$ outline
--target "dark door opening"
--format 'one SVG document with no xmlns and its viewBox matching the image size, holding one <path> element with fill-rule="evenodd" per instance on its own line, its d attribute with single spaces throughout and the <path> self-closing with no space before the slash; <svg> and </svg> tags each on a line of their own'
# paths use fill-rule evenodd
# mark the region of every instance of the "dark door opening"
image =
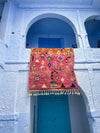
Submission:
<svg viewBox="0 0 100 133">
<path fill-rule="evenodd" d="M 39 38 L 38 42 L 39 41 L 38 45 L 39 43 L 39 48 L 62 48 L 63 44 L 62 42 L 63 38 Z"/>
</svg>

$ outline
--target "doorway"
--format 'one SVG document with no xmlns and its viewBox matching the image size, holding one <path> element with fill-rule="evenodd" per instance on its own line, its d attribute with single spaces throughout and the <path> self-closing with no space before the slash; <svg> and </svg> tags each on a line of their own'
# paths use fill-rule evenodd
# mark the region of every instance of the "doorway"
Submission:
<svg viewBox="0 0 100 133">
<path fill-rule="evenodd" d="M 41 95 L 43 96 L 32 97 L 31 100 L 31 119 L 30 117 L 31 123 L 31 133 L 66 133 L 72 133 L 70 132 L 76 133 L 80 133 L 86 132 L 84 133 L 89 133 L 88 124 L 88 120 L 86 116 L 86 111 L 84 107 L 82 108 L 84 101 L 79 99 L 82 97 L 80 96 L 70 96 L 72 97 L 66 96 L 55 96 L 53 95 L 49 96 L 45 96 Z M 76 41 L 76 36 L 71 26 L 67 23 L 63 21 L 61 20 L 63 19 L 51 18 L 42 18 L 32 24 L 27 33 L 26 44 L 26 48 L 38 48 L 36 47 L 45 48 L 68 48 L 70 47 L 77 48 Z M 53 41 L 54 44 L 52 44 Z M 80 113 L 78 112 L 79 110 L 80 112 Z M 71 125 L 70 123 L 71 120 Z M 48 44 L 47 42 L 48 40 Z M 84 122 L 83 120 L 84 118 Z"/>
<path fill-rule="evenodd" d="M 38 96 L 37 101 L 37 133 L 71 133 L 70 115 L 69 111 L 69 107 L 68 96 L 62 95 L 56 95 L 58 96 L 52 95 L 48 95 L 50 96 Z M 65 42 L 60 38 L 39 38 L 38 44 L 40 48 L 61 48 L 65 45 L 63 43 Z"/>
<path fill-rule="evenodd" d="M 46 47 L 51 48 L 63 48 L 64 42 L 64 38 L 48 38 L 50 37 L 46 38 L 44 38 L 42 37 L 38 39 L 39 48 L 48 48 Z"/>
<path fill-rule="evenodd" d="M 38 96 L 38 100 L 37 113 L 37 133 L 71 133 L 70 114 L 69 111 L 68 99 L 68 96 L 62 95 L 57 96 L 53 95 L 49 95 L 51 96 Z"/>
</svg>

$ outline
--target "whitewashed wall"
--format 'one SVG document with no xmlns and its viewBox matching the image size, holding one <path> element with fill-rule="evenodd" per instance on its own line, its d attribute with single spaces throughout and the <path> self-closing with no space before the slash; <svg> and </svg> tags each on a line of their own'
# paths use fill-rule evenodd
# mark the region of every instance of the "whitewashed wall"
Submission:
<svg viewBox="0 0 100 133">
<path fill-rule="evenodd" d="M 48 16 L 55 17 L 62 19 L 71 24 L 76 34 L 79 43 L 78 48 L 74 50 L 75 54 L 75 71 L 78 82 L 80 87 L 84 93 L 82 95 L 84 99 L 86 110 L 90 124 L 91 132 L 95 133 L 99 133 L 100 129 L 99 124 L 100 126 L 100 92 L 99 88 L 100 78 L 100 50 L 98 49 L 90 48 L 87 38 L 87 34 L 85 30 L 84 23 L 85 19 L 93 15 L 99 15 L 100 11 L 96 10 L 88 9 L 89 10 L 81 9 L 54 9 L 35 9 L 29 8 L 27 9 L 23 8 L 19 8 L 12 3 L 8 2 L 5 6 L 2 19 L 0 23 L 0 132 L 11 133 L 26 133 L 31 130 L 29 124 L 31 121 L 30 116 L 32 111 L 30 103 L 36 104 L 31 101 L 30 97 L 27 96 L 28 90 L 28 75 L 29 65 L 28 65 L 30 54 L 30 49 L 25 49 L 26 36 L 28 29 L 35 21 Z M 71 133 L 80 133 L 81 129 L 73 132 Z M 69 98 L 69 102 L 72 104 L 73 98 Z M 70 110 L 71 110 L 70 114 L 72 114 L 72 107 L 70 104 Z M 72 127 L 73 129 L 76 127 Z"/>
</svg>

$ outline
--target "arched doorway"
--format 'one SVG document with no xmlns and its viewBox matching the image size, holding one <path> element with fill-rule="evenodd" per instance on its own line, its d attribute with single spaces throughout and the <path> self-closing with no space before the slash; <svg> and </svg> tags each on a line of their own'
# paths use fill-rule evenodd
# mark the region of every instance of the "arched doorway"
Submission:
<svg viewBox="0 0 100 133">
<path fill-rule="evenodd" d="M 85 115 L 86 118 L 86 115 L 85 115 L 86 110 L 84 106 L 84 100 L 82 100 L 82 95 L 81 96 L 72 96 L 72 98 L 64 95 L 61 96 L 50 95 L 50 96 L 37 96 L 37 97 L 33 97 L 31 98 L 31 133 L 47 133 L 48 132 L 49 133 L 55 132 L 60 133 L 66 133 L 67 131 L 68 133 L 80 133 L 81 130 L 81 133 L 85 132 L 85 133 L 89 133 L 89 130 L 87 130 L 87 125 L 86 125 L 88 122 L 87 118 L 84 120 L 84 127 L 82 126 L 83 123 L 82 123 L 85 114 Z M 26 42 L 27 45 L 26 46 L 27 48 L 31 48 L 31 47 L 44 47 L 44 48 L 64 48 L 64 47 L 74 47 L 74 48 L 77 48 L 77 42 L 76 42 L 76 32 L 75 32 L 75 29 L 73 29 L 73 26 L 71 27 L 71 25 L 65 21 L 62 20 L 62 19 L 52 17 L 52 16 L 39 19 L 39 20 L 35 21 L 36 22 L 32 24 L 27 33 Z M 80 118 L 79 119 L 72 116 L 75 116 L 75 115 L 79 117 L 79 115 L 77 115 L 73 112 L 72 106 L 68 104 L 73 104 L 76 105 L 78 100 L 78 105 L 82 105 L 83 111 L 79 112 L 80 115 Z M 79 109 L 78 111 L 80 111 L 80 106 L 73 106 L 76 113 L 78 113 L 77 111 L 77 108 Z M 80 130 L 77 129 L 77 124 L 80 122 L 79 126 L 80 126 Z M 74 101 L 76 101 L 76 104 L 75 103 Z M 70 22 L 69 20 L 68 22 Z M 73 121 L 75 122 L 73 123 Z M 73 125 L 75 125 L 74 127 Z M 85 129 L 83 129 L 85 127 Z M 34 112 L 34 115 L 33 112 Z M 86 124 L 85 124 L 86 121 Z M 83 113 L 84 112 L 84 114 Z M 76 128 L 75 127 L 76 126 Z"/>
<path fill-rule="evenodd" d="M 71 121 L 71 125 L 72 133 L 90 133 L 90 130 L 88 118 L 86 113 L 88 108 L 88 110 L 90 110 L 89 108 L 89 104 L 87 98 L 85 94 L 81 88 L 82 87 L 79 87 L 80 95 L 69 95 L 68 97 L 69 101 L 70 117 Z"/>
<path fill-rule="evenodd" d="M 29 29 L 26 36 L 26 48 L 39 47 L 43 47 L 41 46 L 43 43 L 44 47 L 47 47 L 47 43 L 49 44 L 48 48 L 52 48 L 55 42 L 55 45 L 59 45 L 58 44 L 60 45 L 55 47 L 61 48 L 68 47 L 70 47 L 77 48 L 78 46 L 77 45 L 76 34 L 77 36 L 76 31 L 74 26 L 74 29 L 71 25 L 73 24 L 71 22 L 65 23 L 67 22 L 62 19 L 60 19 L 61 15 L 60 18 L 58 15 L 58 18 L 54 18 L 54 16 L 48 16 L 50 17 L 45 17 L 38 20 L 33 23 Z"/>
<path fill-rule="evenodd" d="M 99 15 L 96 15 L 88 17 L 85 21 L 85 25 L 86 31 L 88 35 L 88 37 L 89 43 L 91 48 L 100 48 L 100 27 L 99 29 L 100 25 L 100 16 Z"/>
<path fill-rule="evenodd" d="M 88 102 L 84 93 L 84 97 L 83 95 L 82 88 L 80 92 L 81 93 L 80 95 L 58 96 L 50 95 L 52 96 L 32 96 L 31 99 L 31 112 L 30 116 L 31 120 L 30 125 L 31 131 L 30 133 L 41 133 L 40 130 L 41 129 L 43 130 L 41 131 L 46 131 L 46 133 L 49 128 L 51 129 L 47 132 L 52 132 L 52 130 L 56 132 L 56 130 L 59 130 L 56 127 L 58 126 L 60 122 L 63 123 L 64 123 L 62 126 L 61 124 L 60 129 L 59 131 L 61 131 L 61 128 L 63 128 L 63 126 L 65 126 L 65 129 L 62 130 L 63 131 L 62 133 L 67 130 L 68 132 L 69 133 L 90 133 L 89 121 L 88 120 L 86 112 L 86 103 L 88 105 Z M 39 129 L 38 132 L 37 132 L 37 128 Z M 59 121 L 56 123 L 57 119 Z M 37 125 L 38 123 L 39 121 L 39 125 Z M 64 125 L 64 124 L 66 124 L 66 126 Z M 43 127 L 38 127 L 41 126 Z M 56 103 L 56 107 L 55 105 Z M 48 128 L 45 128 L 46 127 Z"/>
</svg>

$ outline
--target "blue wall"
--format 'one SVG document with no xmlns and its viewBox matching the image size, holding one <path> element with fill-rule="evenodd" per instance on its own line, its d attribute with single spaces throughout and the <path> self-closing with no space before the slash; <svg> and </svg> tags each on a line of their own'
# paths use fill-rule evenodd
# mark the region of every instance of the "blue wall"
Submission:
<svg viewBox="0 0 100 133">
<path fill-rule="evenodd" d="M 38 47 L 38 38 L 41 37 L 60 38 L 64 38 L 65 47 L 70 46 L 76 41 L 78 45 L 78 49 L 74 49 L 75 57 L 75 71 L 78 83 L 84 93 L 85 94 L 81 93 L 84 99 L 86 110 L 83 106 L 83 101 L 78 97 L 69 98 L 70 108 L 70 115 L 77 115 L 77 120 L 75 117 L 71 117 L 71 126 L 73 133 L 80 133 L 81 131 L 88 132 L 87 127 L 87 123 L 85 126 L 85 120 L 83 120 L 85 118 L 87 119 L 85 112 L 89 112 L 88 119 L 90 123 L 91 132 L 96 133 L 100 133 L 100 88 L 99 90 L 100 83 L 100 49 L 90 48 L 89 46 L 90 44 L 87 39 L 87 35 L 84 24 L 85 20 L 90 16 L 95 14 L 98 15 L 100 14 L 100 10 L 88 9 L 80 7 L 81 8 L 72 7 L 68 6 L 59 7 L 57 6 L 50 8 L 51 7 L 41 8 L 41 6 L 33 7 L 35 5 L 15 5 L 17 4 L 10 1 L 5 4 L 2 18 L 0 24 L 0 133 L 32 133 L 33 128 L 34 112 L 34 105 L 37 106 L 36 101 L 34 97 L 31 98 L 27 96 L 28 92 L 28 75 L 29 67 L 30 49 L 26 48 L 26 42 L 28 29 L 33 31 L 29 32 L 35 34 L 29 35 L 29 43 L 32 44 L 32 47 Z M 50 24 L 48 20 L 50 20 L 52 24 L 55 24 L 53 27 L 51 24 L 50 29 L 46 24 Z M 73 108 L 72 103 L 76 108 L 73 114 Z M 49 19 L 54 17 L 55 19 Z M 52 22 L 56 20 L 56 23 Z M 80 109 L 84 109 L 84 112 L 82 110 Z M 74 120 L 75 126 L 73 123 Z M 80 113 L 77 112 L 80 111 Z M 79 126 L 79 128 L 76 127 Z"/>
</svg>

